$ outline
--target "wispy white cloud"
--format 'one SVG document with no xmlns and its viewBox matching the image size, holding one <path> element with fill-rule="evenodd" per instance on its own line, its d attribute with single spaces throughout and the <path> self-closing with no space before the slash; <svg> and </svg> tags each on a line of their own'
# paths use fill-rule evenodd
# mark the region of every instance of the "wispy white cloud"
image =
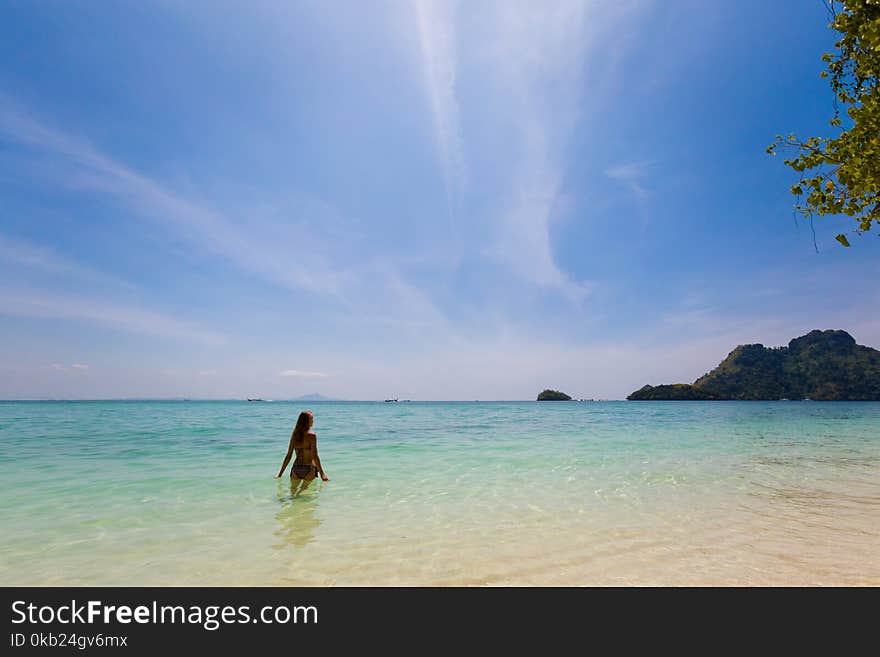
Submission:
<svg viewBox="0 0 880 657">
<path fill-rule="evenodd" d="M 49 249 L 36 246 L 24 241 L 10 238 L 0 233 L 0 260 L 16 265 L 61 273 L 67 273 L 80 269 L 77 265 L 63 261 Z"/>
<path fill-rule="evenodd" d="M 506 1 L 480 3 L 478 11 L 467 11 L 467 29 L 459 35 L 458 23 L 462 17 L 444 5 L 425 2 L 418 6 L 419 31 L 439 138 L 449 153 L 462 146 L 458 115 L 471 109 L 455 94 L 455 81 L 466 75 L 478 76 L 481 95 L 466 98 L 493 108 L 486 130 L 502 131 L 506 160 L 498 162 L 499 171 L 508 173 L 502 188 L 492 190 L 501 201 L 491 216 L 488 241 L 481 252 L 516 273 L 524 281 L 560 292 L 572 301 L 580 301 L 591 292 L 594 283 L 577 280 L 560 268 L 550 231 L 563 194 L 571 138 L 579 120 L 585 116 L 584 89 L 597 86 L 595 60 L 607 59 L 607 45 L 620 32 L 618 21 L 632 8 L 629 3 L 622 9 L 607 3 L 561 0 L 551 3 Z M 458 47 L 466 53 L 458 56 L 456 38 L 463 42 Z"/>
<path fill-rule="evenodd" d="M 5 263 L 17 270 L 27 269 L 65 277 L 74 277 L 85 281 L 102 283 L 117 287 L 131 288 L 129 284 L 89 267 L 63 257 L 50 248 L 12 237 L 0 233 L 0 263 Z"/>
<path fill-rule="evenodd" d="M 459 105 L 456 93 L 457 61 L 457 38 L 455 17 L 457 10 L 457 3 L 451 0 L 415 0 L 414 7 L 422 58 L 423 75 L 430 103 L 436 140 L 443 168 L 450 213 L 459 212 L 459 204 L 466 185 L 466 172 L 459 114 Z"/>
<path fill-rule="evenodd" d="M 74 363 L 69 366 L 65 365 L 61 363 L 51 363 L 49 366 L 51 370 L 62 372 L 68 372 L 72 370 L 81 372 L 89 369 L 89 366 L 86 364 L 78 363 Z"/>
<path fill-rule="evenodd" d="M 616 165 L 606 168 L 604 172 L 607 177 L 624 184 L 631 190 L 635 197 L 642 200 L 649 194 L 643 184 L 644 179 L 653 163 L 642 161 L 635 161 Z"/>
<path fill-rule="evenodd" d="M 316 378 L 324 378 L 330 375 L 325 373 L 316 371 L 308 371 L 289 369 L 281 372 L 278 376 L 287 377 Z"/>
<path fill-rule="evenodd" d="M 104 301 L 49 294 L 33 290 L 9 290 L 0 288 L 0 315 L 48 319 L 59 319 L 83 321 L 107 326 L 118 329 L 162 337 L 190 340 L 207 344 L 221 344 L 226 340 L 223 336 L 157 313 L 134 307 Z"/>
<path fill-rule="evenodd" d="M 346 276 L 322 262 L 319 248 L 306 248 L 316 239 L 303 225 L 296 235 L 297 257 L 291 258 L 290 230 L 284 244 L 272 239 L 263 240 L 259 229 L 245 221 L 235 222 L 203 204 L 189 199 L 148 177 L 102 153 L 85 140 L 64 133 L 34 118 L 7 99 L 0 97 L 0 133 L 19 143 L 65 159 L 80 169 L 80 175 L 71 179 L 74 185 L 97 190 L 124 202 L 142 218 L 158 224 L 189 240 L 198 246 L 228 258 L 243 268 L 280 284 L 325 294 L 339 294 Z M 298 221 L 294 218 L 287 223 L 295 228 Z M 275 234 L 280 223 L 275 222 Z"/>
<path fill-rule="evenodd" d="M 498 112 L 496 123 L 484 127 L 490 131 L 505 130 L 504 144 L 513 158 L 499 163 L 500 168 L 511 170 L 505 186 L 492 192 L 500 201 L 488 228 L 489 241 L 480 248 L 480 256 L 488 256 L 516 273 L 526 282 L 557 290 L 574 302 L 583 300 L 593 289 L 593 282 L 574 280 L 559 267 L 551 240 L 551 223 L 560 203 L 565 173 L 566 146 L 581 113 L 583 57 L 596 43 L 595 35 L 615 12 L 598 3 L 564 0 L 548 4 L 509 1 L 480 3 L 478 10 L 458 11 L 457 3 L 421 0 L 414 4 L 424 80 L 430 102 L 432 119 L 450 199 L 458 199 L 470 185 L 464 155 L 466 142 L 461 127 L 462 113 L 474 110 L 466 102 L 488 103 Z M 456 88 L 460 78 L 479 74 L 482 96 L 463 98 Z M 460 24 L 467 18 L 467 30 Z"/>
<path fill-rule="evenodd" d="M 582 55 L 589 41 L 585 28 L 585 3 L 560 1 L 549 4 L 502 2 L 493 5 L 495 14 L 490 24 L 485 53 L 496 79 L 495 90 L 503 101 L 519 150 L 515 161 L 498 241 L 492 251 L 527 279 L 540 285 L 556 288 L 574 300 L 582 299 L 589 291 L 588 285 L 574 281 L 560 269 L 555 259 L 550 230 L 553 210 L 564 176 L 564 144 L 569 136 L 580 109 L 579 81 Z"/>
<path fill-rule="evenodd" d="M 220 255 L 240 268 L 263 279 L 294 290 L 311 292 L 333 301 L 351 315 L 383 305 L 386 319 L 403 325 L 441 317 L 441 313 L 424 291 L 408 282 L 394 263 L 393 253 L 365 261 L 342 257 L 336 252 L 345 232 L 340 233 L 338 225 L 342 220 L 331 205 L 304 195 L 288 206 L 294 216 L 270 211 L 262 219 L 259 212 L 230 216 L 213 209 L 208 203 L 190 198 L 117 161 L 101 152 L 85 140 L 64 133 L 37 119 L 0 94 L 0 134 L 23 145 L 46 152 L 80 168 L 82 175 L 71 177 L 75 185 L 104 194 L 122 203 L 137 216 L 206 251 Z M 46 266 L 61 267 L 60 261 L 36 253 L 27 257 Z"/>
</svg>

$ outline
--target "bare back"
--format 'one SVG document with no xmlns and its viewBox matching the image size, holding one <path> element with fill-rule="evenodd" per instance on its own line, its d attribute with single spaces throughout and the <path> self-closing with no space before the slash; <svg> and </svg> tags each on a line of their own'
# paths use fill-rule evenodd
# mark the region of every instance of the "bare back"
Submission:
<svg viewBox="0 0 880 657">
<path fill-rule="evenodd" d="M 316 451 L 316 434 L 312 432 L 308 432 L 303 438 L 300 444 L 294 444 L 294 448 L 296 455 L 294 462 L 295 465 L 308 465 L 313 463 L 314 458 Z"/>
</svg>

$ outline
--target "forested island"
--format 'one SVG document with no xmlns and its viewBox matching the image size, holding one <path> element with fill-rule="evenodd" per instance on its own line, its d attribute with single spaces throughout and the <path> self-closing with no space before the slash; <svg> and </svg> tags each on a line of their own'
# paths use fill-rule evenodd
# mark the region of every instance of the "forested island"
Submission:
<svg viewBox="0 0 880 657">
<path fill-rule="evenodd" d="M 544 389 L 537 397 L 537 401 L 571 401 L 572 397 L 560 391 L 549 389 Z"/>
<path fill-rule="evenodd" d="M 866 346 L 858 345 L 853 337 L 843 330 L 815 330 L 792 340 L 784 347 L 765 347 L 761 344 L 739 345 L 714 369 L 690 384 L 647 385 L 629 395 L 627 400 L 771 400 L 880 401 L 880 351 Z"/>
</svg>

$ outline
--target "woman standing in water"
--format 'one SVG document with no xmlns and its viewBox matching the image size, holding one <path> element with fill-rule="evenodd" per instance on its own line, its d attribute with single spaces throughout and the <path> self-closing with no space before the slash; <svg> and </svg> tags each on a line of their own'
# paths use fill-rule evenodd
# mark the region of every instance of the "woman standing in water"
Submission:
<svg viewBox="0 0 880 657">
<path fill-rule="evenodd" d="M 317 438 L 314 432 L 309 431 L 314 421 L 313 414 L 309 411 L 301 412 L 291 435 L 289 446 L 281 468 L 276 478 L 281 478 L 295 450 L 296 457 L 292 466 L 290 476 L 293 483 L 303 482 L 303 489 L 319 474 L 324 482 L 330 480 L 323 470 L 317 449 Z"/>
</svg>

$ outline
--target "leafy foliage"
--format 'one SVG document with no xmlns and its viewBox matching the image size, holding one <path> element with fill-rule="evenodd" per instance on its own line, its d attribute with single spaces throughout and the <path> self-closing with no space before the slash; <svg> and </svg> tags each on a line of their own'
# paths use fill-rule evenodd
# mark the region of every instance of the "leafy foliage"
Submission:
<svg viewBox="0 0 880 657">
<path fill-rule="evenodd" d="M 642 388 L 634 392 L 627 397 L 628 400 L 670 400 L 681 401 L 708 400 L 721 399 L 713 393 L 708 392 L 690 384 L 664 384 L 656 386 L 646 385 Z"/>
<path fill-rule="evenodd" d="M 801 175 L 800 181 L 791 187 L 791 191 L 799 200 L 794 207 L 805 216 L 837 214 L 849 215 L 858 223 L 857 234 L 869 231 L 874 222 L 880 222 L 880 84 L 880 0 L 830 0 L 828 6 L 834 18 L 830 26 L 842 35 L 835 45 L 837 51 L 822 56 L 828 67 L 821 75 L 828 78 L 835 96 L 835 109 L 830 125 L 841 129 L 840 134 L 834 138 L 812 137 L 803 140 L 793 134 L 784 139 L 780 134 L 766 152 L 775 155 L 779 148 L 795 149 L 796 156 L 783 161 Z M 843 129 L 839 103 L 846 107 L 847 127 Z M 844 246 L 850 246 L 849 240 L 844 233 L 835 237 Z"/>
<path fill-rule="evenodd" d="M 570 396 L 560 391 L 549 389 L 544 389 L 537 397 L 537 401 L 569 401 L 573 399 Z"/>
<path fill-rule="evenodd" d="M 692 385 L 684 384 L 646 386 L 630 395 L 627 399 L 635 400 L 658 399 L 670 400 L 693 399 L 754 400 L 801 399 L 823 400 L 880 401 L 880 351 L 857 344 L 847 332 L 838 330 L 815 331 L 791 340 L 787 347 L 767 348 L 759 344 L 739 345 L 712 371 L 696 380 Z"/>
</svg>

